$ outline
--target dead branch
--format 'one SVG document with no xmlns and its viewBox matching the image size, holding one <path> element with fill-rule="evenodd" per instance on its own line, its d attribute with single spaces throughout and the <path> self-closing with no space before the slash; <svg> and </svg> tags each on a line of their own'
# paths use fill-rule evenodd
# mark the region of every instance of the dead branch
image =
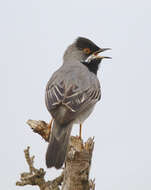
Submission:
<svg viewBox="0 0 151 190">
<path fill-rule="evenodd" d="M 95 190 L 95 185 L 94 180 L 89 180 L 89 175 L 91 163 L 93 149 L 94 147 L 94 138 L 89 138 L 86 143 L 82 143 L 84 142 L 78 137 L 73 137 L 73 135 L 70 139 L 70 141 L 64 169 L 61 175 L 55 179 L 51 181 L 45 181 L 44 177 L 46 172 L 42 168 L 38 169 L 35 168 L 33 164 L 34 164 L 34 156 L 30 157 L 29 151 L 29 147 L 24 151 L 25 155 L 26 161 L 29 167 L 29 172 L 25 172 L 21 174 L 20 181 L 16 182 L 16 185 L 20 186 L 31 185 L 35 185 L 39 186 L 40 190 L 60 190 L 58 189 L 65 190 Z M 28 120 L 27 123 L 34 132 L 39 134 L 44 140 L 48 142 L 50 133 L 49 128 L 47 123 L 43 121 Z"/>
<path fill-rule="evenodd" d="M 45 181 L 44 177 L 46 173 L 43 168 L 37 169 L 34 166 L 34 156 L 30 157 L 30 155 L 29 151 L 30 147 L 26 147 L 28 148 L 24 150 L 24 152 L 26 161 L 29 167 L 29 172 L 25 172 L 20 175 L 20 181 L 17 181 L 16 184 L 17 186 L 34 185 L 39 186 L 40 190 L 59 190 L 59 187 L 57 186 L 61 185 L 61 184 L 63 180 L 63 173 L 58 177 L 55 179 L 51 181 Z"/>
</svg>

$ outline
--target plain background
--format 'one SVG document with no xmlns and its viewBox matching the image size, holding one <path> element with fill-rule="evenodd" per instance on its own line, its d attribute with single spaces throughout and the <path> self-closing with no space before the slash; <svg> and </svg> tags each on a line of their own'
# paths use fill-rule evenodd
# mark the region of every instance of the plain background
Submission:
<svg viewBox="0 0 151 190">
<path fill-rule="evenodd" d="M 151 43 L 151 5 L 149 0 L 124 0 L 114 0 L 72 1 L 66 0 L 62 1 L 38 0 L 0 0 L 0 95 L 1 114 L 0 147 L 0 188 L 5 190 L 34 189 L 39 189 L 34 187 L 16 187 L 15 183 L 19 178 L 19 174 L 24 171 L 29 171 L 24 158 L 23 150 L 29 145 L 31 146 L 31 154 L 35 154 L 35 166 L 44 168 L 47 172 L 46 179 L 52 179 L 61 172 L 54 169 L 48 170 L 45 166 L 45 154 L 47 145 L 39 135 L 33 133 L 25 123 L 29 119 L 44 120 L 48 122 L 50 118 L 45 106 L 44 99 L 45 86 L 51 75 L 62 63 L 62 57 L 65 49 L 70 44 L 79 36 L 83 36 L 89 38 L 101 47 L 111 47 L 112 51 L 104 53 L 104 55 L 112 56 L 113 60 L 104 60 L 100 68 L 98 75 L 102 88 L 102 99 L 97 105 L 93 113 L 84 124 L 83 129 L 83 136 L 85 140 L 91 136 L 95 136 L 95 148 L 93 154 L 93 158 L 91 172 L 91 178 L 96 178 L 96 190 L 151 190 L 151 184 L 151 103 L 150 99 L 151 95 L 151 55 L 150 51 Z M 73 130 L 73 134 L 78 134 L 78 128 L 76 125 Z"/>
</svg>

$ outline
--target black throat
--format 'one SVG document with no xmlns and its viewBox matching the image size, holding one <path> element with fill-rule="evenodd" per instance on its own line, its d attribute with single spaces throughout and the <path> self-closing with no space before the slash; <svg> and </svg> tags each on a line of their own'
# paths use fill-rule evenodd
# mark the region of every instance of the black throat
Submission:
<svg viewBox="0 0 151 190">
<path fill-rule="evenodd" d="M 89 71 L 94 73 L 96 76 L 99 68 L 99 65 L 101 61 L 102 60 L 94 59 L 92 60 L 90 62 L 82 61 L 84 62 L 80 62 L 87 67 Z"/>
</svg>

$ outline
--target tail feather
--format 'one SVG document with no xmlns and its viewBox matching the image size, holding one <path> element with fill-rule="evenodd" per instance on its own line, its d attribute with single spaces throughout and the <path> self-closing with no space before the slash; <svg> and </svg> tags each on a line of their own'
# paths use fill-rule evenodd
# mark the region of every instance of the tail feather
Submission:
<svg viewBox="0 0 151 190">
<path fill-rule="evenodd" d="M 72 127 L 72 123 L 68 124 L 64 126 L 60 126 L 55 120 L 53 123 L 53 127 L 52 132 L 50 137 L 50 141 L 48 147 L 46 155 L 46 164 L 48 168 L 53 167 L 53 166 L 58 169 L 62 166 L 65 160 L 67 149 L 69 141 L 69 139 Z"/>
</svg>

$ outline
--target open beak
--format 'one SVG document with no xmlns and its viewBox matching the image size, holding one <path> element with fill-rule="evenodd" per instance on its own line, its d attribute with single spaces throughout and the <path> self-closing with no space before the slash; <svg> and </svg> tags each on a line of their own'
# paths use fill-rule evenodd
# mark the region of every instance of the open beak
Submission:
<svg viewBox="0 0 151 190">
<path fill-rule="evenodd" d="M 109 50 L 111 50 L 111 48 L 101 48 L 89 56 L 87 60 L 88 62 L 92 60 L 93 59 L 105 59 L 103 58 L 109 59 L 113 59 L 111 57 L 105 56 L 100 56 L 99 53 Z"/>
<path fill-rule="evenodd" d="M 93 53 L 94 58 L 98 59 L 96 58 L 102 59 L 106 58 L 109 59 L 113 59 L 111 57 L 105 56 L 99 56 L 98 54 L 105 51 L 110 50 L 112 49 L 110 48 L 100 48 L 99 50 Z"/>
</svg>

